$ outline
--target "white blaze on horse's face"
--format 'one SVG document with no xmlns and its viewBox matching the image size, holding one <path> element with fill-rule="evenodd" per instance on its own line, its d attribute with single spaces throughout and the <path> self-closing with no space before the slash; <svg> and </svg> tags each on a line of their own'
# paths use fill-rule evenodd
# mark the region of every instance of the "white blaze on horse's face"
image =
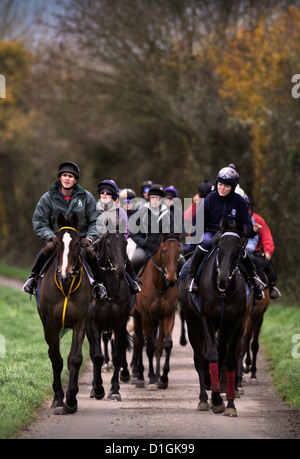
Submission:
<svg viewBox="0 0 300 459">
<path fill-rule="evenodd" d="M 67 275 L 68 261 L 68 257 L 70 250 L 70 243 L 72 239 L 69 233 L 67 231 L 63 236 L 62 240 L 64 245 L 63 255 L 62 260 L 62 266 L 61 270 L 62 278 L 65 279 L 66 279 Z"/>
</svg>

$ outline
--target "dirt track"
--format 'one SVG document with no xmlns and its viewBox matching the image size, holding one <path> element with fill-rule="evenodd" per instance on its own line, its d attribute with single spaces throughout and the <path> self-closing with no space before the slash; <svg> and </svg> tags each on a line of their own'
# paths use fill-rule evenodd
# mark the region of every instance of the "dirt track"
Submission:
<svg viewBox="0 0 300 459">
<path fill-rule="evenodd" d="M 247 381 L 244 385 L 246 395 L 236 401 L 238 418 L 230 418 L 210 412 L 200 412 L 196 410 L 198 402 L 199 390 L 198 377 L 193 365 L 192 350 L 189 344 L 184 347 L 179 345 L 179 318 L 177 314 L 173 337 L 174 343 L 171 360 L 171 370 L 169 376 L 169 389 L 152 392 L 138 388 L 130 384 L 123 384 L 121 388 L 122 402 L 108 401 L 106 397 L 99 401 L 89 398 L 91 386 L 92 371 L 89 363 L 82 372 L 80 379 L 80 390 L 78 396 L 78 412 L 73 415 L 56 416 L 51 413 L 50 401 L 45 404 L 39 412 L 37 421 L 20 433 L 19 438 L 28 439 L 111 439 L 115 440 L 120 439 L 228 439 L 300 439 L 300 415 L 279 399 L 272 389 L 270 374 L 265 370 L 266 364 L 260 351 L 258 366 L 259 384 L 254 386 Z M 104 386 L 107 394 L 110 387 L 111 373 L 104 373 Z M 147 363 L 145 358 L 145 366 L 147 371 Z"/>
</svg>

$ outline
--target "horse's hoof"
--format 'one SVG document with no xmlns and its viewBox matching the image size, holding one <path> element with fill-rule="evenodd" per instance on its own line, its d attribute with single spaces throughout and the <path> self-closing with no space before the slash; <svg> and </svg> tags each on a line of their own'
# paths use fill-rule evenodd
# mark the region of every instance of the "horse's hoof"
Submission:
<svg viewBox="0 0 300 459">
<path fill-rule="evenodd" d="M 96 400 L 100 400 L 104 398 L 105 394 L 105 392 L 104 388 L 101 389 L 103 390 L 98 393 L 93 389 L 92 389 L 90 394 L 90 398 L 95 398 Z"/>
<path fill-rule="evenodd" d="M 124 383 L 128 383 L 130 380 L 130 375 L 129 373 L 125 375 L 122 375 L 122 372 L 120 375 L 120 382 Z"/>
<path fill-rule="evenodd" d="M 254 385 L 258 384 L 258 381 L 256 377 L 255 378 L 251 378 L 250 377 L 249 382 Z"/>
<path fill-rule="evenodd" d="M 240 396 L 243 395 L 245 395 L 245 392 L 243 387 L 238 387 L 238 392 Z"/>
<path fill-rule="evenodd" d="M 157 388 L 160 389 L 167 389 L 168 387 L 168 382 L 163 382 L 160 378 L 157 382 Z"/>
<path fill-rule="evenodd" d="M 235 398 L 240 398 L 241 396 L 241 395 L 238 389 L 236 389 L 235 392 Z"/>
<path fill-rule="evenodd" d="M 220 414 L 224 412 L 225 410 L 225 405 L 223 401 L 221 404 L 222 405 L 216 405 L 212 404 L 212 409 L 213 413 L 218 414 Z"/>
<path fill-rule="evenodd" d="M 136 387 L 139 388 L 144 388 L 145 386 L 145 382 L 146 381 L 142 380 L 137 379 L 136 382 Z"/>
<path fill-rule="evenodd" d="M 106 373 L 110 371 L 110 368 L 108 364 L 104 364 L 106 365 L 103 365 L 101 371 L 104 373 Z"/>
<path fill-rule="evenodd" d="M 237 410 L 234 408 L 226 408 L 223 415 L 225 416 L 232 417 L 237 417 Z"/>
<path fill-rule="evenodd" d="M 53 414 L 56 415 L 62 415 L 66 414 L 64 408 L 64 406 L 56 406 L 53 410 Z"/>
<path fill-rule="evenodd" d="M 197 409 L 197 411 L 209 411 L 210 407 L 209 408 L 209 403 L 207 402 L 199 402 Z"/>
<path fill-rule="evenodd" d="M 110 391 L 107 397 L 109 399 L 107 400 L 116 401 L 122 401 L 122 399 L 120 393 L 112 393 L 112 391 Z"/>
<path fill-rule="evenodd" d="M 63 409 L 64 407 L 65 414 L 73 414 L 77 412 L 78 407 L 77 403 L 72 407 L 71 407 L 66 403 L 64 403 Z"/>
<path fill-rule="evenodd" d="M 151 383 L 153 384 L 148 384 L 147 389 L 147 391 L 157 391 L 158 389 L 158 388 L 157 384 L 155 384 Z"/>
</svg>

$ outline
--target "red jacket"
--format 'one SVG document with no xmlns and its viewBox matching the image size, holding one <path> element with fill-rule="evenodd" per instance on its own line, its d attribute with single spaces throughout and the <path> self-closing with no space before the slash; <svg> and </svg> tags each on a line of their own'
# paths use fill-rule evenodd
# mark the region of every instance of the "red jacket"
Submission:
<svg viewBox="0 0 300 459">
<path fill-rule="evenodd" d="M 256 223 L 260 224 L 262 227 L 258 234 L 259 238 L 255 251 L 259 251 L 260 250 L 264 253 L 268 253 L 271 257 L 274 251 L 274 244 L 272 235 L 270 230 L 265 220 L 259 215 L 255 213 L 252 214 L 252 215 Z"/>
</svg>

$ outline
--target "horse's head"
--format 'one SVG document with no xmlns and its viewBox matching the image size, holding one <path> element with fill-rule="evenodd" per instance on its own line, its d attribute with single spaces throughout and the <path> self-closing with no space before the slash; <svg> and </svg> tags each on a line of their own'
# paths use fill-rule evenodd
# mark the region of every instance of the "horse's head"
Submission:
<svg viewBox="0 0 300 459">
<path fill-rule="evenodd" d="M 122 279 L 124 278 L 126 271 L 126 250 L 127 242 L 125 238 L 123 233 L 115 232 L 110 232 L 105 235 L 104 246 L 106 262 L 110 264 L 111 266 L 116 272 L 119 278 Z"/>
<path fill-rule="evenodd" d="M 73 214 L 67 215 L 60 213 L 58 217 L 57 222 L 59 228 L 57 236 L 57 244 L 58 266 L 57 271 L 61 282 L 66 282 L 70 280 L 75 266 L 78 255 L 79 249 L 80 240 L 79 236 L 78 231 L 79 220 L 77 215 Z"/>
<path fill-rule="evenodd" d="M 179 257 L 181 251 L 181 247 L 177 235 L 169 235 L 163 237 L 162 242 L 162 260 L 163 264 L 166 274 L 166 282 L 169 287 L 173 287 L 177 281 L 177 272 Z"/>
<path fill-rule="evenodd" d="M 244 235 L 244 224 L 240 221 L 227 221 L 224 217 L 221 223 L 221 231 L 217 245 L 218 249 L 217 254 L 217 287 L 223 293 L 229 286 L 233 276 L 237 268 L 239 257 L 242 249 L 246 243 L 246 239 Z"/>
</svg>

